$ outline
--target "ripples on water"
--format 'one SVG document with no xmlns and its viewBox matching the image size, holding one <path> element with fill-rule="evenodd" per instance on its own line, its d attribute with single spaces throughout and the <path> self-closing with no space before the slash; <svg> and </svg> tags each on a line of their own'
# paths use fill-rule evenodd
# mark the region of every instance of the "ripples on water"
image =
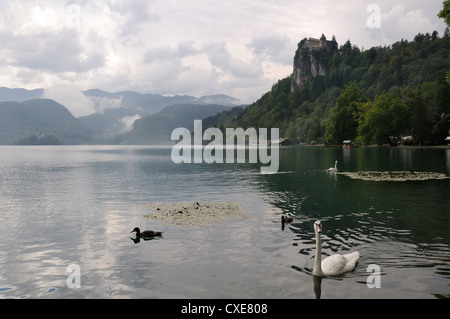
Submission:
<svg viewBox="0 0 450 319">
<path fill-rule="evenodd" d="M 436 181 L 397 183 L 371 183 L 325 173 L 324 169 L 338 158 L 342 170 L 398 169 L 403 157 L 410 169 L 429 168 L 429 161 L 435 171 L 449 173 L 440 151 L 414 156 L 409 153 L 384 154 L 385 150 L 356 150 L 352 153 L 345 153 L 340 149 L 306 148 L 282 149 L 279 175 L 261 175 L 256 165 L 174 165 L 168 156 L 168 149 L 137 147 L 69 147 L 65 148 L 8 148 L 1 153 L 0 171 L 2 178 L 0 182 L 0 298 L 48 297 L 77 298 L 119 297 L 126 298 L 315 298 L 320 290 L 321 298 L 422 298 L 450 296 L 449 181 Z M 145 203 L 192 201 L 198 200 L 232 200 L 240 203 L 253 217 L 248 221 L 226 223 L 210 229 L 195 228 L 182 230 L 143 219 Z M 314 281 L 311 275 L 315 252 L 315 236 L 312 223 L 318 219 L 323 223 L 323 256 L 360 250 L 361 258 L 355 271 L 336 278 Z M 165 231 L 163 239 L 133 244 L 129 231 L 140 225 Z M 81 291 L 66 288 L 66 267 L 73 262 L 79 264 L 83 272 Z M 370 263 L 381 266 L 381 289 L 368 289 L 366 282 Z M 280 219 L 282 214 L 294 217 L 294 222 L 282 229 Z"/>
<path fill-rule="evenodd" d="M 448 298 L 450 294 L 450 255 L 448 231 L 449 223 L 450 192 L 448 180 L 442 181 L 395 183 L 385 182 L 377 183 L 353 181 L 330 174 L 326 177 L 323 170 L 316 171 L 311 169 L 293 175 L 276 186 L 281 190 L 272 191 L 270 202 L 281 209 L 281 214 L 293 213 L 297 219 L 289 228 L 295 235 L 294 243 L 301 257 L 292 267 L 302 273 L 311 274 L 315 253 L 315 236 L 312 226 L 315 219 L 320 219 L 323 224 L 322 242 L 323 248 L 323 258 L 335 253 L 346 253 L 356 250 L 360 251 L 361 258 L 355 271 L 343 277 L 356 278 L 356 282 L 365 285 L 368 274 L 367 267 L 372 264 L 380 265 L 382 272 L 382 282 L 383 292 L 367 294 L 367 290 L 361 289 L 359 297 L 427 297 L 422 292 L 428 291 L 431 296 Z M 314 181 L 320 174 L 329 180 L 320 184 Z M 343 165 L 345 169 L 352 169 L 349 161 Z M 384 163 L 383 166 L 393 169 Z M 442 167 L 437 170 L 442 173 Z M 427 161 L 422 157 L 425 165 Z M 413 161 L 409 155 L 408 160 Z"/>
</svg>

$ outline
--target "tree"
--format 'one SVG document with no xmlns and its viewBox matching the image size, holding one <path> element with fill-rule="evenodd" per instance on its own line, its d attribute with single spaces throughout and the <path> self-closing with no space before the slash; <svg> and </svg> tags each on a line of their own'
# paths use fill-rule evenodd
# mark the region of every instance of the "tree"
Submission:
<svg viewBox="0 0 450 319">
<path fill-rule="evenodd" d="M 443 2 L 443 7 L 441 11 L 439 12 L 438 17 L 444 19 L 448 27 L 449 25 L 450 27 L 450 0 L 447 0 Z M 448 71 L 446 76 L 446 80 L 449 85 L 450 85 L 450 71 Z"/>
<path fill-rule="evenodd" d="M 450 26 L 450 0 L 447 0 L 443 2 L 443 7 L 441 11 L 439 12 L 438 16 L 439 18 L 443 18 L 448 26 Z"/>
<path fill-rule="evenodd" d="M 414 141 L 420 146 L 430 139 L 430 135 L 431 127 L 431 123 L 430 118 L 431 112 L 424 99 L 422 93 L 422 87 L 420 86 L 415 90 L 409 89 L 406 94 L 405 100 L 409 108 L 410 118 L 411 131 Z"/>
<path fill-rule="evenodd" d="M 421 90 L 422 96 L 428 107 L 431 114 L 430 118 L 432 127 L 430 134 L 430 141 L 434 144 L 442 144 L 448 135 L 448 131 L 450 128 L 450 87 L 445 78 L 446 76 L 444 71 L 436 72 L 436 80 L 431 82 L 426 82 L 421 85 Z"/>
<path fill-rule="evenodd" d="M 326 129 L 325 137 L 327 143 L 338 144 L 347 139 L 352 139 L 356 138 L 359 121 L 360 111 L 361 105 L 369 101 L 363 90 L 360 89 L 355 82 L 352 82 L 346 86 L 344 92 L 338 97 Z"/>
<path fill-rule="evenodd" d="M 371 105 L 370 103 L 364 106 L 364 113 L 361 117 L 360 124 L 358 128 L 359 135 L 357 141 L 362 142 L 366 145 L 371 143 L 380 144 L 388 143 L 391 145 L 397 145 L 402 135 L 409 128 L 408 117 L 408 111 L 406 106 L 397 94 L 393 93 L 389 93 L 376 96 L 374 101 Z"/>
<path fill-rule="evenodd" d="M 297 130 L 296 126 L 294 122 L 290 122 L 288 127 L 286 131 L 285 137 L 290 141 L 295 144 L 296 143 L 298 134 L 297 135 Z"/>
</svg>

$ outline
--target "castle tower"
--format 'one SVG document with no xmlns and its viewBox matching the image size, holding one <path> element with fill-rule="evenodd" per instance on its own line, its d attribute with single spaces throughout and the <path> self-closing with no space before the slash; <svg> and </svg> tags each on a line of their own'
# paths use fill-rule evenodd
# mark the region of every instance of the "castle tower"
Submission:
<svg viewBox="0 0 450 319">
<path fill-rule="evenodd" d="M 321 48 L 325 48 L 327 46 L 327 42 L 326 38 L 324 34 L 323 33 L 320 39 L 320 46 Z"/>
</svg>

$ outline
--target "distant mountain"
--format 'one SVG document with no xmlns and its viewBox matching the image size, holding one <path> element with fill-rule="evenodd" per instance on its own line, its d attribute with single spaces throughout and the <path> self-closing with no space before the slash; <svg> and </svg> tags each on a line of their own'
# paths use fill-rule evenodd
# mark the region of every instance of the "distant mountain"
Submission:
<svg viewBox="0 0 450 319">
<path fill-rule="evenodd" d="M 172 143 L 171 138 L 172 131 L 179 127 L 186 128 L 190 130 L 194 130 L 194 120 L 200 120 L 232 108 L 231 107 L 222 105 L 208 104 L 204 105 L 200 104 L 180 104 L 168 106 L 156 114 L 146 116 L 140 119 L 135 121 L 130 131 L 117 137 L 115 143 L 138 144 L 167 144 Z"/>
<path fill-rule="evenodd" d="M 157 113 L 166 107 L 172 105 L 180 105 L 185 104 L 198 105 L 215 104 L 229 106 L 233 106 L 241 104 L 239 100 L 225 95 L 211 95 L 198 98 L 191 96 L 185 95 L 165 96 L 157 94 L 141 94 L 136 92 L 126 91 L 118 93 L 111 93 L 95 89 L 82 92 L 94 102 L 94 106 L 97 112 L 88 116 L 81 117 L 80 119 L 92 133 L 94 138 L 100 141 L 104 141 L 112 137 L 129 131 L 135 120 Z"/>
<path fill-rule="evenodd" d="M 112 93 L 96 89 L 89 90 L 82 92 L 91 102 L 96 112 L 90 115 L 81 117 L 77 119 L 63 106 L 52 100 L 40 98 L 46 94 L 44 89 L 29 90 L 23 89 L 0 88 L 0 144 L 13 144 L 22 139 L 32 136 L 36 128 L 44 135 L 52 134 L 57 139 L 65 144 L 80 143 L 111 143 L 113 137 L 119 136 L 119 140 L 125 136 L 129 138 L 126 142 L 148 144 L 149 131 L 141 128 L 142 122 L 136 131 L 134 125 L 135 121 L 157 113 L 169 106 L 178 105 L 163 111 L 159 116 L 164 115 L 164 122 L 169 126 L 168 130 L 163 127 L 157 132 L 152 130 L 150 140 L 160 141 L 165 135 L 160 132 L 167 132 L 172 126 L 179 127 L 184 125 L 183 119 L 199 119 L 213 115 L 224 110 L 229 106 L 235 106 L 241 104 L 238 99 L 222 94 L 203 96 L 199 98 L 186 95 L 165 96 L 157 94 L 142 94 L 137 92 L 127 91 Z M 142 132 L 145 136 L 140 138 L 136 132 Z M 130 135 L 125 135 L 131 130 L 135 130 Z"/>
<path fill-rule="evenodd" d="M 47 136 L 51 135 L 65 144 L 72 144 L 87 143 L 90 137 L 84 124 L 73 116 L 64 106 L 52 100 L 46 99 L 35 99 L 23 102 L 0 102 L 0 144 L 6 145 L 10 145 L 34 134 L 37 130 L 40 136 Z"/>
<path fill-rule="evenodd" d="M 15 88 L 13 89 L 4 87 L 0 87 L 0 102 L 22 102 L 33 99 L 37 99 L 41 98 L 44 92 L 44 90 L 42 89 L 28 90 L 20 88 Z"/>
</svg>

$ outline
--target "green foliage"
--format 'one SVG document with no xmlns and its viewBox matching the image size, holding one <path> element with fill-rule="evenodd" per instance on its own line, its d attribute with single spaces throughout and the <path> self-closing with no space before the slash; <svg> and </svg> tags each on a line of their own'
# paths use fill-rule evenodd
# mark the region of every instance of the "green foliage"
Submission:
<svg viewBox="0 0 450 319">
<path fill-rule="evenodd" d="M 346 85 L 344 92 L 337 98 L 336 105 L 332 112 L 326 129 L 325 138 L 326 142 L 332 144 L 340 144 L 343 140 L 350 139 L 355 139 L 357 136 L 357 130 L 359 121 L 361 106 L 365 104 L 368 100 L 368 99 L 364 92 L 357 86 L 356 82 L 352 82 L 348 85 Z"/>
<path fill-rule="evenodd" d="M 366 145 L 373 144 L 383 144 L 388 143 L 392 145 L 397 145 L 401 139 L 402 134 L 409 128 L 408 115 L 408 110 L 406 105 L 396 93 L 387 93 L 376 97 L 373 103 L 368 103 L 362 108 L 363 112 L 359 121 L 358 132 L 358 137 L 357 141 L 361 142 Z"/>
<path fill-rule="evenodd" d="M 431 123 L 430 119 L 431 111 L 424 99 L 420 85 L 416 90 L 409 89 L 406 93 L 405 99 L 408 104 L 411 117 L 411 133 L 414 139 L 414 141 L 420 145 L 424 144 L 430 136 Z"/>
<path fill-rule="evenodd" d="M 428 133 L 428 142 L 432 144 L 441 144 L 448 135 L 448 131 L 450 127 L 450 86 L 445 79 L 445 72 L 442 71 L 437 73 L 435 81 L 423 83 L 420 87 L 424 102 L 429 112 L 429 116 L 422 119 L 426 121 L 430 121 L 430 130 Z"/>
<path fill-rule="evenodd" d="M 422 85 L 422 94 L 428 109 L 429 116 L 421 119 L 428 122 L 429 129 L 427 138 L 417 138 L 417 143 L 442 143 L 449 129 L 450 107 L 450 90 L 447 72 L 450 68 L 450 31 L 446 32 L 441 38 L 436 31 L 432 33 L 419 34 L 411 41 L 403 39 L 389 46 L 377 47 L 362 51 L 349 41 L 334 50 L 312 52 L 302 48 L 306 39 L 300 42 L 296 53 L 294 66 L 298 66 L 302 60 L 307 61 L 312 57 L 320 62 L 325 71 L 325 75 L 309 76 L 308 80 L 300 87 L 292 88 L 293 76 L 278 81 L 271 90 L 237 116 L 233 123 L 234 127 L 279 127 L 281 135 L 293 134 L 294 128 L 301 142 L 308 143 L 324 142 L 338 145 L 345 139 L 356 139 L 363 144 L 395 142 L 401 136 L 412 135 L 412 123 L 403 119 L 399 114 L 403 114 L 408 120 L 417 110 L 410 106 L 405 94 L 409 90 L 413 91 Z M 379 123 L 380 128 L 374 128 L 375 123 Z M 384 101 L 389 105 L 383 106 Z"/>
<path fill-rule="evenodd" d="M 439 12 L 438 16 L 439 18 L 443 18 L 448 26 L 450 26 L 450 0 L 447 0 L 443 2 L 443 7 L 441 11 Z"/>
<path fill-rule="evenodd" d="M 290 91 L 291 83 L 291 78 L 285 78 L 274 85 L 269 93 L 267 93 L 257 102 L 244 111 L 244 113 L 236 121 L 236 126 L 247 127 L 253 127 L 257 128 L 262 127 L 282 127 L 284 121 L 289 118 L 295 108 L 295 104 Z"/>
<path fill-rule="evenodd" d="M 297 137 L 298 135 L 296 126 L 294 122 L 290 122 L 285 135 L 288 140 L 294 143 L 297 141 Z"/>
</svg>

